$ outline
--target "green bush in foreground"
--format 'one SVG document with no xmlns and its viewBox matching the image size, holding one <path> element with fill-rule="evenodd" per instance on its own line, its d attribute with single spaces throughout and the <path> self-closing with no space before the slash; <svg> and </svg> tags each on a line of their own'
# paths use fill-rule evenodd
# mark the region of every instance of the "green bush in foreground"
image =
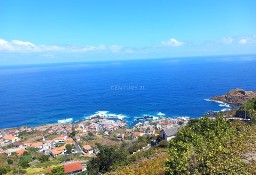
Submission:
<svg viewBox="0 0 256 175">
<path fill-rule="evenodd" d="M 91 175 L 97 174 L 99 172 L 104 173 L 110 170 L 112 166 L 118 166 L 118 164 L 123 162 L 127 161 L 127 155 L 128 155 L 127 151 L 124 150 L 120 148 L 113 146 L 108 146 L 98 145 L 99 151 L 100 151 L 97 155 L 97 157 L 92 159 L 88 164 L 87 168 L 88 170 L 88 174 Z"/>
<path fill-rule="evenodd" d="M 53 175 L 66 175 L 68 174 L 64 173 L 64 166 L 57 166 L 59 167 L 54 167 L 51 172 L 50 174 Z"/>
<path fill-rule="evenodd" d="M 249 141 L 247 125 L 237 122 L 236 124 L 232 124 L 220 117 L 218 117 L 214 120 L 205 117 L 200 119 L 191 120 L 188 125 L 180 129 L 176 137 L 170 142 L 169 149 L 169 157 L 165 166 L 166 174 L 170 175 L 191 174 L 245 174 L 254 174 L 253 169 L 249 162 L 244 161 L 246 152 L 246 145 Z"/>
</svg>

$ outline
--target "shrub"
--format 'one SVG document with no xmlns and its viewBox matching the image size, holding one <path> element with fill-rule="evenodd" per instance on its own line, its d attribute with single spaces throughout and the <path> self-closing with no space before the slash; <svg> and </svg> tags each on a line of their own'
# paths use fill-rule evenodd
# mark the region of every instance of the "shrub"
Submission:
<svg viewBox="0 0 256 175">
<path fill-rule="evenodd" d="M 11 159 L 7 159 L 7 163 L 10 165 L 13 164 L 13 160 Z"/>
<path fill-rule="evenodd" d="M 163 140 L 159 142 L 157 146 L 161 148 L 167 148 L 169 144 L 169 142 L 165 140 Z"/>
</svg>

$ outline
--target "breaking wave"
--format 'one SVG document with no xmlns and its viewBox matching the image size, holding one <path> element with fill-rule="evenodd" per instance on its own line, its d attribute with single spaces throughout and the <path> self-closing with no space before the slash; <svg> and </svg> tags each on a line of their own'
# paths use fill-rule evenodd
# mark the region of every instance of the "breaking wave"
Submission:
<svg viewBox="0 0 256 175">
<path fill-rule="evenodd" d="M 58 123 L 71 123 L 73 120 L 73 118 L 68 118 L 64 119 L 58 120 Z"/>
</svg>

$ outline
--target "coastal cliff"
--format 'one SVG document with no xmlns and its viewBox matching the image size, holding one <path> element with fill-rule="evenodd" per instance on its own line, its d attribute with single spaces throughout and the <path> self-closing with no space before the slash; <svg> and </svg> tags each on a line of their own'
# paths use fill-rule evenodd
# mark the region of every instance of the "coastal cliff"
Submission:
<svg viewBox="0 0 256 175">
<path fill-rule="evenodd" d="M 215 96 L 210 99 L 210 100 L 219 101 L 229 104 L 233 106 L 239 106 L 254 98 L 256 98 L 256 92 L 252 91 L 246 91 L 242 89 L 238 88 L 237 88 L 230 90 L 228 93 L 220 96 Z"/>
</svg>

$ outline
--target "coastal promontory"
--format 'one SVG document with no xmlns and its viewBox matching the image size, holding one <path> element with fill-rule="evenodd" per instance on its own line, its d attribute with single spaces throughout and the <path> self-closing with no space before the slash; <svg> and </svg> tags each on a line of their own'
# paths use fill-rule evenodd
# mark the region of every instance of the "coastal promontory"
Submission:
<svg viewBox="0 0 256 175">
<path fill-rule="evenodd" d="M 217 96 L 213 96 L 215 97 L 210 98 L 210 100 L 219 101 L 229 104 L 233 106 L 239 106 L 247 102 L 248 101 L 253 99 L 256 98 L 256 92 L 254 91 L 246 91 L 240 88 L 236 88 L 229 91 L 229 92 L 223 95 Z"/>
</svg>

